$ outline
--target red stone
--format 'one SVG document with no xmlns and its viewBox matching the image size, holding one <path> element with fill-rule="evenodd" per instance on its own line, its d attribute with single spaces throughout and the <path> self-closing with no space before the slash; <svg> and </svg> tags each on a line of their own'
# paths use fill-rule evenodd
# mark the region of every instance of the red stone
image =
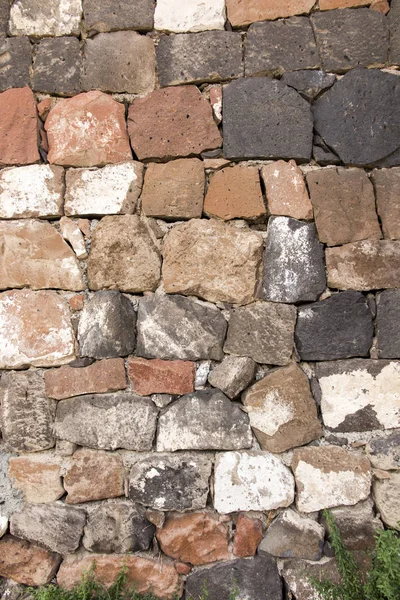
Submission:
<svg viewBox="0 0 400 600">
<path fill-rule="evenodd" d="M 6 535 L 0 541 L 0 577 L 9 578 L 24 585 L 37 586 L 49 583 L 55 574 L 61 559 L 59 555 L 23 540 L 14 537 L 10 535 Z"/>
<path fill-rule="evenodd" d="M 0 94 L 0 166 L 13 165 L 23 165 L 38 162 L 40 158 L 38 147 L 38 121 L 35 98 L 29 87 L 22 88 L 10 89 Z"/>
<path fill-rule="evenodd" d="M 78 294 L 73 296 L 69 299 L 69 304 L 71 309 L 75 311 L 78 311 L 83 309 L 84 303 L 84 295 L 82 294 Z"/>
<path fill-rule="evenodd" d="M 259 545 L 263 537 L 262 522 L 258 519 L 252 519 L 240 512 L 236 525 L 236 529 L 233 550 L 233 554 L 238 557 L 254 556 Z"/>
<path fill-rule="evenodd" d="M 152 394 L 161 393 L 182 395 L 194 391 L 195 366 L 195 362 L 177 360 L 173 361 L 155 359 L 149 360 L 135 357 L 128 360 L 128 376 L 132 383 L 135 392 L 145 396 Z"/>
</svg>

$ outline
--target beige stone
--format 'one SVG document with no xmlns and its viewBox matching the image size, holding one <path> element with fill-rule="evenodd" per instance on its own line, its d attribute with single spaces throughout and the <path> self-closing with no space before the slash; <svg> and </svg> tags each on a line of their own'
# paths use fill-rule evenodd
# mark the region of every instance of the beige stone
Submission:
<svg viewBox="0 0 400 600">
<path fill-rule="evenodd" d="M 387 526 L 395 529 L 399 529 L 400 515 L 400 471 L 390 472 L 390 479 L 379 481 L 374 480 L 373 489 L 373 495 L 375 503 L 383 521 Z"/>
<path fill-rule="evenodd" d="M 38 586 L 48 584 L 55 574 L 62 557 L 53 552 L 50 552 L 36 545 L 9 535 L 5 535 L 0 541 L 0 576 L 11 579 L 22 584 L 32 586 Z"/>
<path fill-rule="evenodd" d="M 105 289 L 118 289 L 122 291 L 134 293 L 155 290 L 160 279 L 161 261 L 157 240 L 147 219 L 135 215 L 105 216 L 94 231 L 88 263 L 88 273 L 89 287 L 94 290 Z"/>
<path fill-rule="evenodd" d="M 224 29 L 225 17 L 225 4 L 224 0 L 187 0 L 183 3 L 176 0 L 158 0 L 155 12 L 154 25 L 157 30 L 176 32 L 180 33 L 185 32 L 196 32 L 205 30 Z"/>
<path fill-rule="evenodd" d="M 347 8 L 363 6 L 371 4 L 371 0 L 319 0 L 319 6 L 320 10 L 327 10 Z"/>
<path fill-rule="evenodd" d="M 265 187 L 267 200 L 268 211 L 270 215 L 286 216 L 302 220 L 309 220 L 313 218 L 313 210 L 306 187 L 303 174 L 301 170 L 296 164 L 294 160 L 287 161 L 280 160 L 262 167 L 261 172 Z"/>
<path fill-rule="evenodd" d="M 24 494 L 25 502 L 37 504 L 53 502 L 59 499 L 65 493 L 61 480 L 61 458 L 52 454 L 47 453 L 24 456 L 11 457 L 9 463 L 9 469 L 8 473 L 13 482 L 14 486 Z"/>
<path fill-rule="evenodd" d="M 175 226 L 167 235 L 164 240 L 163 257 L 163 278 L 165 291 L 169 293 L 180 293 L 186 295 L 195 295 L 212 302 L 232 302 L 238 304 L 246 304 L 254 300 L 258 292 L 262 255 L 262 238 L 258 233 L 248 230 L 239 229 L 216 220 L 201 220 L 193 219 L 189 223 Z"/>
<path fill-rule="evenodd" d="M 300 14 L 308 14 L 317 1 L 315 0 L 249 0 L 245 1 L 241 0 L 226 0 L 227 12 L 228 19 L 233 27 L 245 26 L 257 21 L 274 20 L 278 18 L 294 16 Z"/>
<path fill-rule="evenodd" d="M 12 4 L 9 24 L 11 35 L 26 35 L 35 37 L 52 36 L 79 35 L 82 10 L 82 0 L 46 0 L 46 3 L 39 0 L 18 0 Z"/>
<path fill-rule="evenodd" d="M 76 222 L 75 222 L 67 217 L 62 217 L 60 220 L 60 231 L 64 239 L 69 242 L 76 255 L 78 259 L 82 260 L 87 258 L 88 256 L 83 236 L 81 231 Z"/>
<path fill-rule="evenodd" d="M 390 239 L 400 239 L 400 166 L 388 169 L 377 169 L 372 172 L 371 177 L 374 185 L 376 197 L 377 211 L 381 220 L 384 237 Z"/>
<path fill-rule="evenodd" d="M 9 89 L 0 94 L 0 166 L 15 165 L 22 165 L 38 162 L 40 158 L 38 147 L 38 121 L 35 98 L 29 87 L 19 88 Z"/>
</svg>

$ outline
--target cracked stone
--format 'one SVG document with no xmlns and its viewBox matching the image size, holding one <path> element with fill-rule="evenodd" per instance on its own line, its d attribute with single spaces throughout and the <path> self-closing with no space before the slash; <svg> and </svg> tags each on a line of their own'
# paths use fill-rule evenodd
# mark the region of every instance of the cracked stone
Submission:
<svg viewBox="0 0 400 600">
<path fill-rule="evenodd" d="M 356 551 L 369 551 L 374 549 L 376 532 L 383 529 L 382 523 L 379 518 L 374 516 L 374 506 L 372 500 L 368 498 L 367 500 L 360 502 L 353 506 L 344 506 L 332 508 L 331 512 L 340 530 L 343 542 L 349 550 Z"/>
<path fill-rule="evenodd" d="M 336 79 L 335 75 L 331 73 L 326 73 L 321 70 L 299 70 L 297 71 L 285 72 L 281 79 L 283 83 L 295 89 L 307 100 L 312 101 L 323 91 L 330 88 L 335 83 Z"/>
</svg>

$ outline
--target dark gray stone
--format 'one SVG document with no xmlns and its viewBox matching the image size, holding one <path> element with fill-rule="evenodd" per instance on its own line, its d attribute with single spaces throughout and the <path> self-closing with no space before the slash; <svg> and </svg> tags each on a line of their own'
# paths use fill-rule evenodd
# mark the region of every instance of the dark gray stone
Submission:
<svg viewBox="0 0 400 600">
<path fill-rule="evenodd" d="M 367 500 L 360 502 L 353 506 L 345 506 L 335 507 L 330 509 L 339 528 L 343 542 L 348 549 L 352 551 L 366 551 L 374 549 L 375 545 L 375 537 L 377 530 L 383 529 L 382 523 L 374 514 L 374 506 L 372 501 L 369 497 Z M 323 522 L 325 526 L 325 518 Z"/>
<path fill-rule="evenodd" d="M 392 290 L 385 290 L 377 295 L 377 346 L 379 358 L 400 358 L 400 289 L 394 289 Z"/>
<path fill-rule="evenodd" d="M 61 37 L 44 39 L 36 46 L 36 51 L 33 69 L 33 89 L 38 92 L 68 96 L 76 94 L 80 92 L 81 63 L 80 43 L 76 37 Z"/>
<path fill-rule="evenodd" d="M 242 54 L 242 41 L 241 34 L 237 32 L 217 31 L 205 31 L 205 32 L 176 35 L 161 36 L 156 51 L 158 75 L 161 86 L 176 85 L 182 83 L 209 82 L 232 79 L 243 75 Z"/>
<path fill-rule="evenodd" d="M 10 0 L 0 0 L 0 32 L 5 34 L 7 32 L 10 13 Z"/>
<path fill-rule="evenodd" d="M 326 73 L 320 70 L 300 70 L 284 73 L 281 79 L 283 83 L 295 89 L 306 99 L 310 101 L 314 100 L 321 92 L 331 87 L 335 83 L 336 79 L 335 75 L 330 73 Z"/>
<path fill-rule="evenodd" d="M 259 75 L 276 75 L 281 74 L 285 71 L 292 71 L 300 69 L 317 68 L 321 65 L 311 24 L 307 17 L 293 17 L 292 18 L 276 21 L 268 21 L 252 24 L 249 28 L 245 48 L 245 70 L 246 76 Z"/>
<path fill-rule="evenodd" d="M 28 37 L 24 37 L 6 38 L 0 38 L 0 55 L 1 59 L 0 66 L 0 92 L 10 88 L 16 88 L 30 86 L 30 69 L 32 57 L 31 45 Z"/>
<path fill-rule="evenodd" d="M 317 99 L 314 106 L 315 128 L 317 132 L 344 163 L 361 166 L 370 165 L 392 154 L 400 148 L 400 78 L 395 75 L 375 69 L 354 69 L 348 73 L 323 95 Z"/>
<path fill-rule="evenodd" d="M 98 359 L 126 356 L 132 353 L 135 346 L 136 336 L 136 314 L 130 301 L 118 291 L 99 291 L 86 303 L 82 311 L 78 328 L 78 339 L 81 356 L 87 356 Z"/>
<path fill-rule="evenodd" d="M 323 245 L 319 242 L 315 225 L 287 217 L 273 217 L 269 218 L 264 256 L 263 298 L 275 302 L 285 302 L 290 303 L 311 300 L 316 300 L 325 288 L 326 282 Z"/>
<path fill-rule="evenodd" d="M 223 88 L 223 109 L 224 157 L 229 158 L 283 158 L 288 159 L 292 158 L 302 161 L 307 161 L 311 158 L 313 122 L 309 103 L 294 90 L 279 81 L 266 78 L 246 78 L 232 82 Z"/>
<path fill-rule="evenodd" d="M 400 429 L 390 431 L 388 436 L 384 434 L 371 440 L 368 444 L 366 448 L 367 455 L 373 467 L 385 470 L 396 470 L 400 469 Z"/>
<path fill-rule="evenodd" d="M 192 573 L 187 577 L 185 596 L 186 600 L 199 600 L 204 597 L 204 589 L 207 589 L 207 600 L 221 600 L 230 597 L 232 590 L 237 589 L 237 600 L 258 600 L 262 599 L 275 600 L 282 600 L 282 585 L 275 560 L 270 556 L 264 553 L 254 557 L 234 560 Z"/>
<path fill-rule="evenodd" d="M 155 295 L 142 298 L 139 303 L 138 318 L 138 330 L 136 355 L 148 358 L 195 360 L 221 360 L 223 356 L 222 348 L 224 341 L 227 327 L 227 323 L 220 310 L 209 305 L 191 300 L 180 295 L 170 295 L 159 296 Z"/>
<path fill-rule="evenodd" d="M 146 506 L 163 511 L 184 511 L 205 508 L 209 491 L 209 479 L 211 475 L 212 463 L 212 458 L 202 454 L 184 453 L 175 454 L 163 453 L 159 453 L 139 460 L 131 469 L 129 485 L 129 497 L 133 502 L 137 502 Z"/>
<path fill-rule="evenodd" d="M 361 356 L 367 356 L 372 343 L 374 330 L 372 316 L 367 299 L 363 294 L 353 291 L 347 291 L 333 295 L 328 299 L 303 306 L 299 308 L 295 334 L 295 338 L 297 350 L 302 360 L 320 361 Z"/>
<path fill-rule="evenodd" d="M 400 65 L 400 0 L 392 0 L 390 6 L 390 10 L 387 16 L 387 20 L 389 25 L 390 35 L 390 45 L 389 60 L 390 64 L 395 65 Z"/>
<path fill-rule="evenodd" d="M 321 166 L 332 165 L 340 165 L 341 161 L 338 156 L 329 149 L 324 142 L 320 136 L 316 135 L 314 137 L 313 153 L 313 157 L 316 162 Z"/>
<path fill-rule="evenodd" d="M 85 28 L 90 31 L 103 32 L 128 29 L 150 31 L 153 27 L 155 4 L 155 0 L 100 0 L 84 0 L 83 5 Z"/>
<path fill-rule="evenodd" d="M 358 66 L 385 66 L 387 61 L 389 44 L 389 31 L 385 16 L 366 7 L 357 9 L 331 10 L 314 13 L 311 18 L 313 23 L 317 43 L 325 71 L 332 71 L 341 73 Z"/>
</svg>

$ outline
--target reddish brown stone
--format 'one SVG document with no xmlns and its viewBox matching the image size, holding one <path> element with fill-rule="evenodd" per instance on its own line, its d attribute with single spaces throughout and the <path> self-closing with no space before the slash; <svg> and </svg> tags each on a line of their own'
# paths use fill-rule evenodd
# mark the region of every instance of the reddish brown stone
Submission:
<svg viewBox="0 0 400 600">
<path fill-rule="evenodd" d="M 38 148 L 38 120 L 35 100 L 32 92 L 29 87 L 5 90 L 0 96 L 0 166 L 11 165 L 23 165 L 38 162 L 40 158 Z"/>
<path fill-rule="evenodd" d="M 65 366 L 58 369 L 47 370 L 44 375 L 47 396 L 59 400 L 84 394 L 105 393 L 125 389 L 127 386 L 123 359 L 119 358 L 112 358 L 99 361 L 78 370 L 76 368 Z"/>
<path fill-rule="evenodd" d="M 59 555 L 53 552 L 50 552 L 38 546 L 14 537 L 10 535 L 6 535 L 0 541 L 0 576 L 11 579 L 17 582 L 25 585 L 34 586 L 44 585 L 50 582 L 56 572 L 61 559 Z"/>
<path fill-rule="evenodd" d="M 328 10 L 346 8 L 364 6 L 370 4 L 372 0 L 319 0 L 319 6 L 320 10 Z"/>
<path fill-rule="evenodd" d="M 157 538 L 164 553 L 176 559 L 196 565 L 207 564 L 219 560 L 229 560 L 228 539 L 228 528 L 214 516 L 206 513 L 193 513 L 168 517 L 163 529 L 157 531 Z"/>
<path fill-rule="evenodd" d="M 265 185 L 267 200 L 268 210 L 271 215 L 288 216 L 296 219 L 309 220 L 313 218 L 313 210 L 306 187 L 302 171 L 296 164 L 294 160 L 287 162 L 280 160 L 263 167 L 261 173 Z"/>
<path fill-rule="evenodd" d="M 91 222 L 89 219 L 85 219 L 79 218 L 77 221 L 78 226 L 86 238 L 90 239 L 91 237 Z"/>
<path fill-rule="evenodd" d="M 132 146 L 139 160 L 155 158 L 161 158 L 165 159 L 199 154 L 207 150 L 212 150 L 221 146 L 222 140 L 217 127 L 213 119 L 211 106 L 194 85 L 173 87 L 156 90 L 145 97 L 135 99 L 129 108 L 128 129 Z"/>
<path fill-rule="evenodd" d="M 69 299 L 69 304 L 71 309 L 75 311 L 79 311 L 83 309 L 84 303 L 84 298 L 85 298 L 83 294 L 76 294 Z"/>
<path fill-rule="evenodd" d="M 75 452 L 72 458 L 71 463 L 67 469 L 64 479 L 64 486 L 68 494 L 66 500 L 66 504 L 74 504 L 96 500 L 118 497 L 124 495 L 124 468 L 120 455 L 98 450 L 84 449 L 80 449 Z"/>
<path fill-rule="evenodd" d="M 157 393 L 161 393 L 182 395 L 194 391 L 195 366 L 195 362 L 177 360 L 173 361 L 156 359 L 149 360 L 142 358 L 132 358 L 128 360 L 128 375 L 133 385 L 134 391 L 144 396 Z"/>
<path fill-rule="evenodd" d="M 233 27 L 238 27 L 248 25 L 255 21 L 273 20 L 284 17 L 288 17 L 304 13 L 308 14 L 314 5 L 316 0 L 244 0 L 226 0 L 228 19 Z"/>
<path fill-rule="evenodd" d="M 262 522 L 258 519 L 253 519 L 248 517 L 244 514 L 240 513 L 237 520 L 233 549 L 233 554 L 238 557 L 254 556 L 263 536 Z"/>
<path fill-rule="evenodd" d="M 400 166 L 388 169 L 377 169 L 372 172 L 371 177 L 374 185 L 376 197 L 377 211 L 381 220 L 384 237 L 390 239 L 400 239 Z"/>
<path fill-rule="evenodd" d="M 191 566 L 185 563 L 177 561 L 176 563 L 175 561 L 175 568 L 178 573 L 179 574 L 184 575 L 188 575 L 191 571 L 192 570 Z"/>
<path fill-rule="evenodd" d="M 62 100 L 50 111 L 45 123 L 50 148 L 48 156 L 49 163 L 80 167 L 103 166 L 109 163 L 123 162 L 132 159 L 126 127 L 124 105 L 114 100 L 109 96 L 99 91 L 93 91 L 80 94 L 70 99 Z"/>
<path fill-rule="evenodd" d="M 24 494 L 26 502 L 31 503 L 44 503 L 56 501 L 64 494 L 64 489 L 61 482 L 61 458 L 48 453 L 14 457 L 10 457 L 8 475 L 13 481 L 13 485 Z"/>
<path fill-rule="evenodd" d="M 235 166 L 218 171 L 211 177 L 204 203 L 204 212 L 209 216 L 214 217 L 218 217 L 225 220 L 240 218 L 252 220 L 267 213 L 261 191 L 259 172 L 257 167 Z"/>
<path fill-rule="evenodd" d="M 390 8 L 390 6 L 387 0 L 375 0 L 370 4 L 370 9 L 385 15 L 389 12 Z"/>
<path fill-rule="evenodd" d="M 38 103 L 37 106 L 38 115 L 42 121 L 45 121 L 50 111 L 55 105 L 58 99 L 50 97 L 48 97 Z"/>
</svg>

